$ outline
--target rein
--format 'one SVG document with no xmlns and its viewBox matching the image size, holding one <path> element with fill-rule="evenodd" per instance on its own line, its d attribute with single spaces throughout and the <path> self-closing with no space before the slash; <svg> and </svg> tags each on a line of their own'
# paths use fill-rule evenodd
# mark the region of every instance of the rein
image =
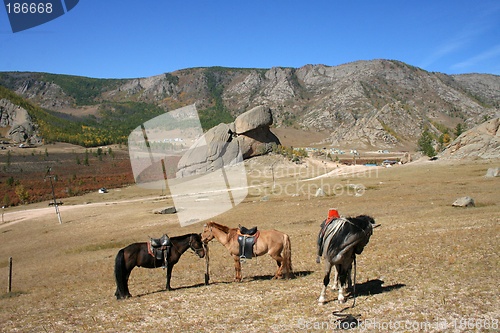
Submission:
<svg viewBox="0 0 500 333">
<path fill-rule="evenodd" d="M 194 248 L 192 245 L 192 236 L 190 236 L 189 244 L 189 248 L 194 251 L 193 252 L 193 253 L 199 256 L 198 252 L 205 249 L 204 245 L 202 243 L 202 247 L 198 248 Z"/>
<path fill-rule="evenodd" d="M 346 307 L 341 310 L 337 311 L 333 311 L 332 315 L 339 317 L 336 321 L 340 329 L 348 328 L 352 328 L 356 327 L 359 323 L 358 318 L 362 315 L 358 314 L 358 315 L 345 314 L 341 313 L 349 309 L 354 309 L 356 302 L 356 266 L 357 268 L 356 261 L 356 255 L 354 255 L 353 262 L 354 266 L 353 289 L 353 302 L 351 306 Z"/>
<path fill-rule="evenodd" d="M 357 267 L 356 260 L 356 256 L 354 253 L 353 263 L 354 267 L 353 282 L 353 303 L 351 307 L 352 308 L 354 308 L 356 300 L 356 275 Z"/>
</svg>

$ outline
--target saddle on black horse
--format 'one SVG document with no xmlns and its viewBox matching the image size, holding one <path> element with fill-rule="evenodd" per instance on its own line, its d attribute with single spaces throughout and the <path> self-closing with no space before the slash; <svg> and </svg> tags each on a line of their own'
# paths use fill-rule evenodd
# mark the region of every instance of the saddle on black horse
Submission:
<svg viewBox="0 0 500 333">
<path fill-rule="evenodd" d="M 171 241 L 167 234 L 163 234 L 160 238 L 150 238 L 150 241 L 148 243 L 148 253 L 154 257 L 158 260 L 162 260 L 163 262 L 162 268 L 166 268 L 168 263 L 167 259 L 169 255 L 170 249 L 172 245 Z"/>
<path fill-rule="evenodd" d="M 343 219 L 340 217 L 334 216 L 326 219 L 322 222 L 318 236 L 317 243 L 317 249 L 318 249 L 316 261 L 318 263 L 320 263 L 320 258 L 323 254 L 323 243 L 325 234 L 327 229 L 331 223 L 335 221 L 336 224 L 337 220 Z"/>
<path fill-rule="evenodd" d="M 249 229 L 243 226 L 239 225 L 238 234 L 239 252 L 240 258 L 245 259 L 251 259 L 254 253 L 253 251 L 253 247 L 259 237 L 260 231 L 257 230 L 257 226 Z"/>
</svg>

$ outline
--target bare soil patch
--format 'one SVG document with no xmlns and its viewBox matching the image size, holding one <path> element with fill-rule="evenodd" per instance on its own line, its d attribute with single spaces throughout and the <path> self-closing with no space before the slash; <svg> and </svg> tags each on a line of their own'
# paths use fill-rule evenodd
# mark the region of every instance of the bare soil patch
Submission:
<svg viewBox="0 0 500 333">
<path fill-rule="evenodd" d="M 62 108 L 57 111 L 63 113 L 78 117 L 83 117 L 92 115 L 97 116 L 98 114 L 99 105 L 92 105 L 88 106 L 82 106 L 74 108 Z"/>
<path fill-rule="evenodd" d="M 113 272 L 114 258 L 120 248 L 167 232 L 172 236 L 202 231 L 202 224 L 181 228 L 174 215 L 154 215 L 151 210 L 173 204 L 162 193 L 133 186 L 113 190 L 104 195 L 93 193 L 67 199 L 61 211 L 63 224 L 59 224 L 53 210 L 46 210 L 46 203 L 9 208 L 0 227 L 0 276 L 7 278 L 9 256 L 14 260 L 13 291 L 12 295 L 0 294 L 1 332 L 139 332 L 162 329 L 174 332 L 268 332 L 333 331 L 336 318 L 332 313 L 352 303 L 337 304 L 334 293 L 328 293 L 329 303 L 317 306 L 324 266 L 315 263 L 317 232 L 330 207 L 335 207 L 344 215 L 370 214 L 380 224 L 358 261 L 356 308 L 344 310 L 359 320 L 357 331 L 378 332 L 428 331 L 433 332 L 497 331 L 500 312 L 498 292 L 500 228 L 498 178 L 484 178 L 487 168 L 499 165 L 500 161 L 446 162 L 425 162 L 359 173 L 346 173 L 311 179 L 313 165 L 307 169 L 282 161 L 273 166 L 284 165 L 281 174 L 269 174 L 271 158 L 267 157 L 262 162 L 255 161 L 247 165 L 248 178 L 254 185 L 244 202 L 212 220 L 231 226 L 243 225 L 277 229 L 290 234 L 295 278 L 290 280 L 270 280 L 277 265 L 268 257 L 247 260 L 243 265 L 243 283 L 233 283 L 234 269 L 232 260 L 224 247 L 215 241 L 210 242 L 211 284 L 204 287 L 205 261 L 188 251 L 174 268 L 171 292 L 165 291 L 165 275 L 161 269 L 133 269 L 130 281 L 131 299 L 116 302 Z M 475 199 L 477 207 L 462 209 L 450 206 L 456 197 L 468 195 Z M 352 184 L 363 184 L 363 193 L 349 192 Z M 325 196 L 314 196 L 318 187 L 324 188 Z"/>
<path fill-rule="evenodd" d="M 281 144 L 285 146 L 300 147 L 314 146 L 315 147 L 321 145 L 320 142 L 329 137 L 329 133 L 325 132 L 310 131 L 293 128 L 283 127 L 273 128 L 271 130 L 280 140 Z"/>
</svg>

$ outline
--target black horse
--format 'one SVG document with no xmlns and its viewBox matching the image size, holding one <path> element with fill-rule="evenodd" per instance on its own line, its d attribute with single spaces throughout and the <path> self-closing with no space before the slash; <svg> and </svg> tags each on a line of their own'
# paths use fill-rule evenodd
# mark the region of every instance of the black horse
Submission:
<svg viewBox="0 0 500 333">
<path fill-rule="evenodd" d="M 318 302 L 321 304 L 325 302 L 325 297 L 326 289 L 329 283 L 332 266 L 335 266 L 336 272 L 335 284 L 338 284 L 339 291 L 338 300 L 345 303 L 346 295 L 345 293 L 347 281 L 350 280 L 350 272 L 355 255 L 361 254 L 365 246 L 367 245 L 372 234 L 375 222 L 372 217 L 365 215 L 361 215 L 356 217 L 341 218 L 334 220 L 325 226 L 325 222 L 323 222 L 318 237 L 318 245 L 319 255 L 322 254 L 325 260 L 325 273 L 323 281 L 323 287 Z"/>
<path fill-rule="evenodd" d="M 116 299 L 121 299 L 131 297 L 128 287 L 128 282 L 131 271 L 134 267 L 155 268 L 162 267 L 165 262 L 161 259 L 157 259 L 148 252 L 148 242 L 132 243 L 119 251 L 115 259 L 115 266 L 114 271 L 117 288 L 115 293 Z M 201 235 L 193 233 L 170 238 L 171 246 L 167 260 L 166 285 L 166 290 L 171 290 L 170 281 L 173 267 L 179 260 L 182 254 L 190 247 L 201 259 L 205 256 L 205 250 L 201 239 Z"/>
</svg>

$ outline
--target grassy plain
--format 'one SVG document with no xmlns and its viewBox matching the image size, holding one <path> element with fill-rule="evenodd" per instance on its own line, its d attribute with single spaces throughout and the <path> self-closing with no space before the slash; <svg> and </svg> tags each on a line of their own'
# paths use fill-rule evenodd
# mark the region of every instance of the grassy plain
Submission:
<svg viewBox="0 0 500 333">
<path fill-rule="evenodd" d="M 247 163 L 248 179 L 253 186 L 244 202 L 212 220 L 234 227 L 240 224 L 282 230 L 291 236 L 292 260 L 296 278 L 288 280 L 271 280 L 276 264 L 268 256 L 246 261 L 243 265 L 243 281 L 235 284 L 233 262 L 225 248 L 214 240 L 210 244 L 210 285 L 204 286 L 205 261 L 188 251 L 174 268 L 171 293 L 164 290 L 165 276 L 161 269 L 133 269 L 130 280 L 132 298 L 118 302 L 114 296 L 115 286 L 113 274 L 114 257 L 120 248 L 167 232 L 172 236 L 202 231 L 201 223 L 181 228 L 174 215 L 154 215 L 152 209 L 171 205 L 172 201 L 157 191 L 141 189 L 136 186 L 111 190 L 108 194 L 90 194 L 66 199 L 61 209 L 63 224 L 59 224 L 53 209 L 46 202 L 6 209 L 0 227 L 0 275 L 5 284 L 0 295 L 0 332 L 141 332 L 146 331 L 175 332 L 326 332 L 334 330 L 337 317 L 332 313 L 352 304 L 352 298 L 345 304 L 337 304 L 333 291 L 328 293 L 328 303 L 319 307 L 317 300 L 321 286 L 323 266 L 315 263 L 317 232 L 330 207 L 335 207 L 344 215 L 369 214 L 381 224 L 358 259 L 356 307 L 342 311 L 357 318 L 360 324 L 353 331 L 434 332 L 497 331 L 500 318 L 500 299 L 498 290 L 500 239 L 500 178 L 484 178 L 488 168 L 498 166 L 500 161 L 471 161 L 467 162 L 425 161 L 390 168 L 348 169 L 323 178 L 313 162 L 306 167 L 264 157 Z M 458 208 L 450 206 L 455 199 L 467 195 L 475 198 L 476 208 Z M 13 257 L 13 274 L 12 293 L 6 294 L 9 257 Z M 325 196 L 315 196 L 319 187 L 324 188 Z M 274 183 L 269 165 L 273 165 Z"/>
</svg>

